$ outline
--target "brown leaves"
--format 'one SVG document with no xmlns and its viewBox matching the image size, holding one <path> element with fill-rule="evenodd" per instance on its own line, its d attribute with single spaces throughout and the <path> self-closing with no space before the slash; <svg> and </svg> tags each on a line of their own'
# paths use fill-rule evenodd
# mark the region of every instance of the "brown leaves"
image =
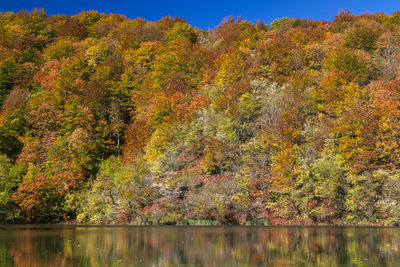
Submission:
<svg viewBox="0 0 400 267">
<path fill-rule="evenodd" d="M 371 94 L 373 98 L 372 111 L 374 115 L 378 120 L 379 123 L 376 130 L 378 135 L 377 150 L 385 164 L 393 167 L 397 166 L 400 159 L 400 141 L 399 143 L 400 135 L 400 81 L 396 80 L 395 81 L 385 82 L 375 82 L 370 85 Z"/>
</svg>

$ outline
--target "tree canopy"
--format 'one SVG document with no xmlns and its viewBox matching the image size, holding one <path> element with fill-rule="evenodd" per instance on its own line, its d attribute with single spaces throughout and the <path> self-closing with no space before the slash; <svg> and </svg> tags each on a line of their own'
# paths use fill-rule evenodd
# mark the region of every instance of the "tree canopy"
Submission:
<svg viewBox="0 0 400 267">
<path fill-rule="evenodd" d="M 216 29 L 204 30 L 193 27 L 181 18 L 164 17 L 153 23 L 140 18 L 129 19 L 121 15 L 85 11 L 73 16 L 60 15 L 48 16 L 43 9 L 30 11 L 0 13 L 0 223 L 76 221 L 93 223 L 173 224 L 196 220 L 227 224 L 247 224 L 267 221 L 272 224 L 305 223 L 398 224 L 400 219 L 400 68 L 400 12 L 354 15 L 348 10 L 340 11 L 332 22 L 279 17 L 269 25 L 259 21 L 255 23 L 232 17 L 225 19 Z"/>
</svg>

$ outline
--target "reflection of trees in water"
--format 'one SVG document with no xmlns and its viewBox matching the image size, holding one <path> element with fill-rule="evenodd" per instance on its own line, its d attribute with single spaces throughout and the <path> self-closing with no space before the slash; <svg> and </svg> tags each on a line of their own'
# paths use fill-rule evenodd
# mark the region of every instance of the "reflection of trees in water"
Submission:
<svg viewBox="0 0 400 267">
<path fill-rule="evenodd" d="M 239 227 L 80 227 L 57 227 L 21 228 L 13 227 L 0 229 L 0 266 L 105 266 L 136 266 L 163 266 L 169 263 L 202 266 L 230 265 L 251 266 L 266 265 L 270 266 L 303 265 L 320 265 L 337 266 L 367 263 L 373 266 L 400 266 L 399 229 L 393 228 L 302 227 L 255 227 L 251 228 Z"/>
</svg>

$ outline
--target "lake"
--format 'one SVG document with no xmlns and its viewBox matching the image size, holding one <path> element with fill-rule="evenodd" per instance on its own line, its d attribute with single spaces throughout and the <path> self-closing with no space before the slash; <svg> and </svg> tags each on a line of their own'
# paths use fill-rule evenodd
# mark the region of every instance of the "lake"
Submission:
<svg viewBox="0 0 400 267">
<path fill-rule="evenodd" d="M 207 226 L 203 227 L 189 226 L 101 226 L 44 225 L 21 225 L 17 226 L 0 226 L 0 266 L 139 266 L 305 266 L 400 266 L 400 228 L 390 227 L 381 228 L 375 227 L 296 227 L 292 226 L 251 227 L 229 226 L 221 227 Z"/>
</svg>

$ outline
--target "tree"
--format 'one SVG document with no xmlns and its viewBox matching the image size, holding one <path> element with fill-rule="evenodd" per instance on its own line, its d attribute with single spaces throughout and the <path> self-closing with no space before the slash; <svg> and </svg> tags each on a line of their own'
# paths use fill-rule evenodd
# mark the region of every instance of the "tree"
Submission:
<svg viewBox="0 0 400 267">
<path fill-rule="evenodd" d="M 12 198 L 12 196 L 16 191 L 22 180 L 25 174 L 25 170 L 22 164 L 18 164 L 13 165 L 8 158 L 4 155 L 0 155 L 0 222 L 19 222 L 19 216 L 17 207 Z"/>
<path fill-rule="evenodd" d="M 13 83 L 12 79 L 12 75 L 15 69 L 14 64 L 13 62 L 9 61 L 4 61 L 0 63 L 0 107 L 8 94 L 11 90 L 14 83 Z"/>
<path fill-rule="evenodd" d="M 219 62 L 219 70 L 216 75 L 215 79 L 215 83 L 219 86 L 223 87 L 228 86 L 238 81 L 245 76 L 245 65 L 246 63 L 244 55 L 238 51 L 233 51 L 233 52 L 223 56 Z"/>
<path fill-rule="evenodd" d="M 177 22 L 170 31 L 166 32 L 165 36 L 165 40 L 168 41 L 173 41 L 181 39 L 186 39 L 193 43 L 195 43 L 197 38 L 195 33 L 193 29 L 188 24 Z"/>
</svg>

